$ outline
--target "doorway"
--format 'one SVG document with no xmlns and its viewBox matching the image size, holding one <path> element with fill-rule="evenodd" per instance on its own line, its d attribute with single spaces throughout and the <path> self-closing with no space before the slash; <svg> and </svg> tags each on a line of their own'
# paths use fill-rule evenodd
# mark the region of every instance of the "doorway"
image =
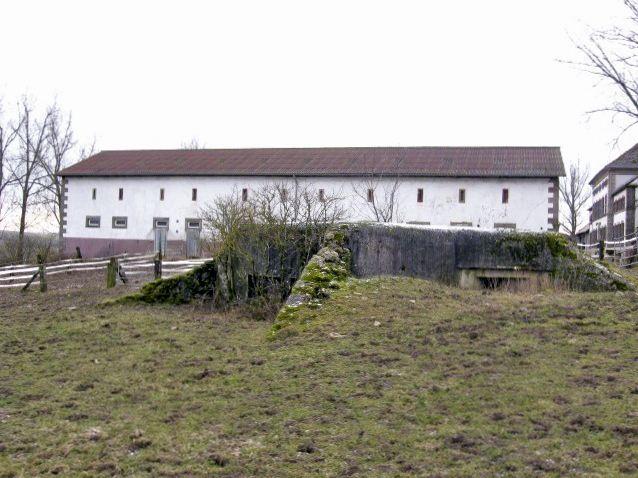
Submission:
<svg viewBox="0 0 638 478">
<path fill-rule="evenodd" d="M 200 257 L 201 253 L 200 242 L 202 223 L 201 219 L 186 219 L 186 254 L 188 258 L 196 257 Z"/>
<path fill-rule="evenodd" d="M 169 218 L 154 218 L 153 222 L 154 236 L 154 252 L 156 253 L 160 252 L 164 256 L 166 255 L 167 245 L 167 235 L 169 224 Z"/>
</svg>

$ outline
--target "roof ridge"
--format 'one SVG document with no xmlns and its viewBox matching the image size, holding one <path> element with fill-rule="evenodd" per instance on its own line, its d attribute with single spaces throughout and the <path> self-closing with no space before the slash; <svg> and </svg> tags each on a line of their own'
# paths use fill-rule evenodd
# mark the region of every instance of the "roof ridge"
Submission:
<svg viewBox="0 0 638 478">
<path fill-rule="evenodd" d="M 177 175 L 252 175 L 277 176 L 304 175 L 309 176 L 342 175 L 389 174 L 409 176 L 519 176 L 552 177 L 564 175 L 564 167 L 559 147 L 486 146 L 478 147 L 399 147 L 270 148 L 178 150 L 105 150 L 61 171 L 60 176 Z"/>
<path fill-rule="evenodd" d="M 259 147 L 237 148 L 205 148 L 191 149 L 187 148 L 151 149 L 122 149 L 124 150 L 108 149 L 102 150 L 97 154 L 106 152 L 111 153 L 142 152 L 186 152 L 209 151 L 252 151 L 263 150 L 276 151 L 280 150 L 284 151 L 299 150 L 332 150 L 395 149 L 560 149 L 560 146 L 460 146 L 417 146 L 413 145 L 411 146 L 326 146 L 294 147 Z"/>
</svg>

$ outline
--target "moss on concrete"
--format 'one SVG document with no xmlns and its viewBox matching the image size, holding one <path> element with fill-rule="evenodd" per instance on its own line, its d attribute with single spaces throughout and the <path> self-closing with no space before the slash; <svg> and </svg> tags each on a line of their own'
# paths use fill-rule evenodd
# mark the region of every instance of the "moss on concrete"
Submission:
<svg viewBox="0 0 638 478">
<path fill-rule="evenodd" d="M 350 263 L 351 259 L 350 250 L 345 246 L 346 236 L 342 231 L 331 231 L 326 234 L 323 248 L 312 258 L 304 269 L 299 280 L 295 284 L 286 303 L 277 316 L 270 333 L 271 338 L 277 337 L 280 330 L 296 323 L 299 316 L 299 312 L 305 309 L 316 309 L 321 307 L 321 301 L 330 297 L 332 291 L 341 288 L 350 273 Z"/>
<path fill-rule="evenodd" d="M 570 246 L 566 238 L 560 234 L 548 232 L 544 233 L 533 233 L 509 232 L 496 239 L 494 245 L 495 249 L 495 253 L 505 251 L 511 258 L 517 267 L 526 268 L 544 268 L 545 262 L 549 266 L 557 259 L 567 258 L 574 260 L 578 258 L 577 254 Z"/>
<path fill-rule="evenodd" d="M 182 304 L 190 302 L 193 298 L 202 297 L 213 297 L 217 279 L 217 261 L 211 260 L 186 273 L 177 275 L 166 279 L 159 279 L 145 285 L 140 291 L 112 300 L 102 303 L 105 305 L 134 302 L 157 303 Z"/>
<path fill-rule="evenodd" d="M 576 258 L 566 257 L 558 258 L 552 273 L 552 277 L 557 287 L 570 290 L 574 290 L 590 292 L 603 291 L 617 291 L 634 290 L 635 287 L 633 283 L 611 268 L 608 264 L 600 262 L 578 252 Z"/>
</svg>

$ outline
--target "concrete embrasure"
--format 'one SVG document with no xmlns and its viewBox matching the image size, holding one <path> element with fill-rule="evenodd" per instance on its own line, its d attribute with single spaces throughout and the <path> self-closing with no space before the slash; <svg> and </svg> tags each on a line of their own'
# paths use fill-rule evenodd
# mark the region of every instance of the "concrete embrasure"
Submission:
<svg viewBox="0 0 638 478">
<path fill-rule="evenodd" d="M 477 287 L 482 283 L 478 279 L 533 280 L 547 278 L 555 283 L 559 282 L 569 289 L 588 291 L 622 290 L 634 287 L 621 277 L 582 254 L 561 235 L 553 232 L 539 233 L 512 231 L 460 228 L 443 228 L 431 226 L 410 226 L 390 224 L 356 224 L 347 229 L 347 241 L 352 254 L 352 272 L 355 277 L 396 276 L 416 277 L 435 280 L 454 285 Z"/>
</svg>

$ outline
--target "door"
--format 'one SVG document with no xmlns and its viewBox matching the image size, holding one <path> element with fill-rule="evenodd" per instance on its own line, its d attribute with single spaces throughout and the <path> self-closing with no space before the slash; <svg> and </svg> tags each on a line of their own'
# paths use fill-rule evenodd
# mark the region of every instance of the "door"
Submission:
<svg viewBox="0 0 638 478">
<path fill-rule="evenodd" d="M 162 256 L 166 256 L 167 244 L 167 239 L 168 225 L 169 223 L 168 218 L 154 218 L 154 252 L 161 252 Z"/>
<path fill-rule="evenodd" d="M 197 219 L 186 219 L 186 249 L 187 257 L 200 257 L 200 246 L 201 224 L 201 220 Z"/>
</svg>

